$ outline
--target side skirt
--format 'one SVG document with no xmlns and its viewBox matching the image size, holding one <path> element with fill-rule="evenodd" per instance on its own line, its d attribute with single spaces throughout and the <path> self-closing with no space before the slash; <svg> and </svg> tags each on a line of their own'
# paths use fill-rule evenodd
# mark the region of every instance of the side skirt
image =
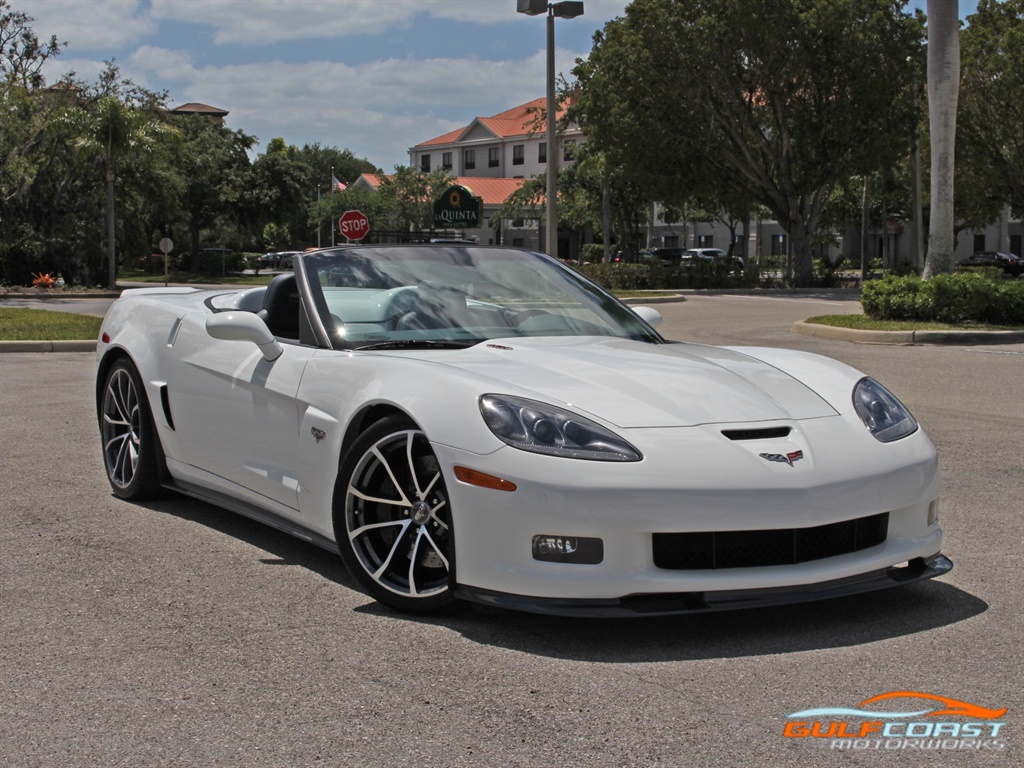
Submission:
<svg viewBox="0 0 1024 768">
<path fill-rule="evenodd" d="M 166 488 L 231 511 L 315 545 L 337 555 L 339 551 L 335 542 L 317 533 L 311 531 L 287 519 L 261 508 L 219 492 L 184 481 L 180 480 L 163 484 Z"/>
</svg>

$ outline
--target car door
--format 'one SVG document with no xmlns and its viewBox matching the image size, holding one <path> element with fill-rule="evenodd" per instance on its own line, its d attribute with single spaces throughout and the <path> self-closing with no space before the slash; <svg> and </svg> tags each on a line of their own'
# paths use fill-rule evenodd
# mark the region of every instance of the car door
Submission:
<svg viewBox="0 0 1024 768">
<path fill-rule="evenodd" d="M 298 509 L 296 453 L 300 415 L 296 396 L 304 368 L 316 349 L 294 343 L 282 343 L 284 351 L 276 360 L 268 361 L 256 345 L 248 341 L 225 341 L 213 339 L 206 332 L 203 316 L 186 317 L 174 341 L 177 363 L 168 378 L 169 407 L 187 464 L 255 493 L 254 502 L 263 496 L 294 511 Z"/>
</svg>

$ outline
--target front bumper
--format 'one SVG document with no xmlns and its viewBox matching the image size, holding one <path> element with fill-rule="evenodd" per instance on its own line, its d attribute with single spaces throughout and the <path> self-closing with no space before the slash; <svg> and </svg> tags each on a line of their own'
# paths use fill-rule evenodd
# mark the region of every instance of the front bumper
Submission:
<svg viewBox="0 0 1024 768">
<path fill-rule="evenodd" d="M 953 562 L 938 552 L 929 558 L 915 558 L 904 566 L 895 566 L 850 577 L 812 584 L 795 586 L 701 592 L 634 594 L 617 599 L 581 599 L 525 597 L 483 589 L 461 586 L 456 591 L 457 597 L 472 602 L 508 609 L 540 614 L 598 618 L 656 616 L 775 606 L 827 599 L 873 591 L 929 579 L 946 574 L 952 570 Z"/>
</svg>

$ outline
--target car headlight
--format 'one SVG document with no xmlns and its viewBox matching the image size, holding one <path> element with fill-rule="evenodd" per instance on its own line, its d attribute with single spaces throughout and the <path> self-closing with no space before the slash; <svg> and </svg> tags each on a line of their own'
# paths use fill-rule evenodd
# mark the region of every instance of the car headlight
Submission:
<svg viewBox="0 0 1024 768">
<path fill-rule="evenodd" d="M 555 456 L 588 460 L 626 462 L 641 460 L 642 456 L 634 447 L 604 427 L 579 415 L 546 403 L 510 396 L 487 394 L 480 398 L 479 405 L 484 421 L 493 434 L 508 445 L 521 450 Z"/>
<path fill-rule="evenodd" d="M 877 440 L 886 443 L 900 439 L 914 433 L 918 428 L 918 424 L 907 408 L 891 393 L 883 386 L 868 376 L 858 382 L 853 393 L 853 404 L 856 411 L 868 429 Z"/>
</svg>

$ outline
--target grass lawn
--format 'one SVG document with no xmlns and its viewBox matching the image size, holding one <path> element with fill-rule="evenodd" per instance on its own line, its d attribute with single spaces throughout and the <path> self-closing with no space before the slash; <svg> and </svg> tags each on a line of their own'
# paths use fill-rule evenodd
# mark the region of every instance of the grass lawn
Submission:
<svg viewBox="0 0 1024 768">
<path fill-rule="evenodd" d="M 916 321 L 874 320 L 864 315 L 850 314 L 824 315 L 809 318 L 804 322 L 844 328 L 878 331 L 981 331 L 1004 330 L 1019 330 L 1021 327 L 991 325 L 978 323 L 957 325 L 937 322 Z"/>
<path fill-rule="evenodd" d="M 103 318 L 63 312 L 22 308 L 1 307 L 0 312 L 0 340 L 8 341 L 47 340 L 84 340 L 96 338 Z"/>
<path fill-rule="evenodd" d="M 267 285 L 276 274 L 266 273 L 256 276 L 251 274 L 235 275 L 229 275 L 224 277 L 180 271 L 173 271 L 168 274 L 168 282 L 172 284 L 201 284 L 253 286 Z M 147 283 L 163 285 L 165 276 L 161 273 L 122 271 L 118 275 L 118 282 Z"/>
</svg>

